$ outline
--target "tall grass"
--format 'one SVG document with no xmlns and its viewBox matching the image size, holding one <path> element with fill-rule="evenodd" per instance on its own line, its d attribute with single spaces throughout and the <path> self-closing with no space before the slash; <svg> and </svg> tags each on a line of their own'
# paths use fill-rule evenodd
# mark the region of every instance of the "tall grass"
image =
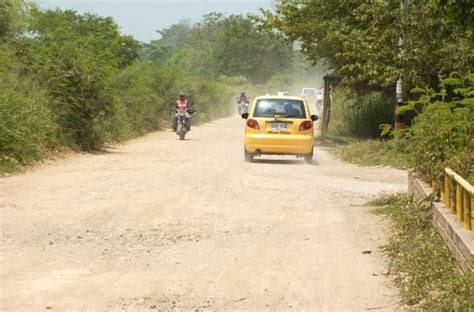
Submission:
<svg viewBox="0 0 474 312">
<path fill-rule="evenodd" d="M 353 136 L 359 138 L 380 138 L 380 130 L 379 128 L 381 124 L 391 124 L 393 120 L 393 112 L 394 108 L 392 100 L 384 95 L 380 92 L 372 92 L 364 95 L 360 95 L 350 89 L 337 90 L 331 110 L 331 118 L 329 126 L 329 133 L 335 135 L 348 137 Z"/>
<path fill-rule="evenodd" d="M 379 198 L 368 205 L 379 206 L 377 212 L 387 215 L 393 220 L 394 226 L 389 242 L 384 248 L 389 258 L 390 271 L 395 277 L 395 282 L 400 289 L 402 302 L 410 307 L 410 310 L 435 311 L 474 311 L 474 274 L 462 275 L 457 266 L 456 261 L 446 246 L 443 240 L 431 223 L 431 216 L 428 208 L 407 195 L 391 195 Z"/>
<path fill-rule="evenodd" d="M 85 150 L 96 150 L 102 148 L 104 143 L 112 141 L 121 141 L 142 135 L 147 132 L 168 127 L 171 123 L 171 109 L 168 103 L 173 102 L 180 91 L 186 92 L 195 105 L 196 113 L 193 123 L 205 122 L 230 114 L 232 93 L 225 83 L 186 74 L 176 68 L 164 67 L 139 61 L 132 65 L 104 79 L 88 82 L 89 76 L 77 66 L 75 70 L 56 85 L 36 83 L 37 77 L 24 71 L 24 65 L 7 46 L 0 46 L 0 172 L 9 172 L 20 166 L 42 159 L 52 149 L 63 146 Z"/>
<path fill-rule="evenodd" d="M 15 58 L 11 50 L 4 46 L 0 46 L 0 171 L 13 171 L 18 164 L 25 165 L 42 158 L 49 150 L 59 146 L 59 129 L 48 105 L 48 98 L 46 94 L 37 84 L 34 79 L 36 77 L 21 74 L 22 68 Z"/>
</svg>

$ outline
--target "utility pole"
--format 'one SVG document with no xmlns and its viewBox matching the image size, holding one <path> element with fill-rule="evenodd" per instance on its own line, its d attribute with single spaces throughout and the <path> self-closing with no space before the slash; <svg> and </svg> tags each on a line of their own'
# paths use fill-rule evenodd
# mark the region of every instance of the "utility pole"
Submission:
<svg viewBox="0 0 474 312">
<path fill-rule="evenodd" d="M 404 100 L 403 94 L 402 75 L 402 69 L 400 69 L 400 73 L 399 78 L 396 85 L 396 97 L 395 126 L 395 130 L 400 130 L 405 128 L 405 112 L 397 113 L 398 108 L 402 107 Z M 399 38 L 399 56 L 400 62 L 404 54 L 404 37 L 402 31 Z M 400 5 L 401 9 L 402 17 L 406 14 L 408 8 L 409 0 L 400 0 Z"/>
</svg>

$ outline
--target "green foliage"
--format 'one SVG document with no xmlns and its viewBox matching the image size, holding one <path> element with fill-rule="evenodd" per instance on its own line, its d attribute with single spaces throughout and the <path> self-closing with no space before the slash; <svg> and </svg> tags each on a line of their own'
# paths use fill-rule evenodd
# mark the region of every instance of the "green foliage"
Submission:
<svg viewBox="0 0 474 312">
<path fill-rule="evenodd" d="M 289 66 L 291 61 L 291 46 L 283 40 L 281 36 L 271 32 L 259 30 L 252 19 L 239 16 L 231 16 L 227 19 L 222 21 L 224 28 L 224 32 L 222 40 L 215 51 L 214 56 L 218 61 L 218 74 L 238 76 L 241 75 L 253 82 L 263 82 L 278 71 Z"/>
<path fill-rule="evenodd" d="M 386 210 L 396 207 L 396 206 L 400 201 L 404 200 L 409 201 L 407 200 L 411 200 L 411 198 L 402 194 L 398 193 L 399 194 L 393 194 L 383 195 L 374 199 L 369 201 L 366 205 L 369 206 L 383 207 L 385 210 L 382 211 L 387 212 Z M 393 213 L 393 210 L 390 210 L 391 213 Z"/>
<path fill-rule="evenodd" d="M 142 53 L 143 58 L 151 61 L 155 63 L 159 63 L 167 59 L 170 53 L 178 50 L 184 47 L 190 35 L 192 29 L 191 26 L 186 23 L 182 22 L 171 26 L 170 28 L 159 31 L 158 32 L 161 36 L 160 40 L 155 40 L 149 43 L 144 45 L 144 49 Z"/>
<path fill-rule="evenodd" d="M 56 143 L 57 128 L 52 119 L 51 115 L 44 102 L 37 102 L 29 98 L 24 94 L 17 93 L 12 90 L 0 90 L 0 120 L 2 121 L 0 125 L 0 159 L 11 159 L 17 161 L 22 164 L 28 164 L 35 160 L 39 160 L 46 153 L 47 149 L 54 147 Z"/>
<path fill-rule="evenodd" d="M 49 149 L 55 148 L 58 144 L 58 129 L 47 103 L 48 97 L 35 82 L 35 76 L 25 76 L 21 74 L 22 69 L 21 64 L 14 54 L 12 50 L 5 46 L 0 46 L 0 168 L 9 167 L 13 168 L 18 164 L 28 164 L 43 157 Z"/>
<path fill-rule="evenodd" d="M 106 142 L 128 139 L 169 125 L 171 117 L 170 103 L 174 100 L 179 91 L 186 91 L 197 112 L 193 122 L 207 121 L 229 114 L 233 96 L 242 86 L 249 87 L 249 81 L 288 82 L 288 74 L 296 63 L 291 47 L 276 33 L 259 30 L 253 17 L 227 16 L 214 13 L 205 16 L 202 23 L 192 26 L 182 22 L 160 32 L 162 38 L 144 46 L 130 36 L 120 35 L 118 27 L 111 18 L 65 10 L 42 10 L 34 6 L 28 6 L 21 0 L 5 0 L 0 3 L 0 62 L 1 68 L 0 105 L 0 170 L 12 170 L 17 166 L 42 158 L 50 150 L 61 146 L 88 151 L 100 150 Z M 284 73 L 279 66 L 289 67 Z"/>
<path fill-rule="evenodd" d="M 396 275 L 395 281 L 399 287 L 403 303 L 420 310 L 433 311 L 470 311 L 474 309 L 474 274 L 462 275 L 459 271 L 455 260 L 436 230 L 431 224 L 431 218 L 429 208 L 405 195 L 393 195 L 370 202 L 371 205 L 382 206 L 376 211 L 390 216 L 394 220 L 395 230 L 392 234 L 389 243 L 384 248 L 390 259 L 390 272 Z"/>
<path fill-rule="evenodd" d="M 0 3 L 0 43 L 12 38 L 19 33 L 24 30 L 25 22 L 27 18 L 25 9 L 26 5 L 23 0 L 2 0 Z"/>
<path fill-rule="evenodd" d="M 160 32 L 162 38 L 145 46 L 144 57 L 156 63 L 166 63 L 171 66 L 178 66 L 183 70 L 195 75 L 216 79 L 222 76 L 241 76 L 254 83 L 262 83 L 269 79 L 275 74 L 291 66 L 293 55 L 291 46 L 283 40 L 282 36 L 273 32 L 259 29 L 253 18 L 240 15 L 225 16 L 221 14 L 212 13 L 204 17 L 203 22 L 191 27 L 184 23 L 178 24 Z"/>
<path fill-rule="evenodd" d="M 33 35 L 31 39 L 27 40 L 28 44 L 26 49 L 29 60 L 33 62 L 33 70 L 43 77 L 44 87 L 49 90 L 51 97 L 50 106 L 61 129 L 63 142 L 70 147 L 79 147 L 84 150 L 97 150 L 101 148 L 106 137 L 104 122 L 112 113 L 113 108 L 112 97 L 104 88 L 105 79 L 133 62 L 138 56 L 139 43 L 130 37 L 119 35 L 118 27 L 111 18 L 104 18 L 89 14 L 80 15 L 73 11 L 42 11 L 38 9 L 31 10 L 32 20 L 29 26 L 29 30 Z"/>
<path fill-rule="evenodd" d="M 99 150 L 103 144 L 104 136 L 102 125 L 111 108 L 111 99 L 103 90 L 102 81 L 104 77 L 96 71 L 94 59 L 76 54 L 78 50 L 72 47 L 66 46 L 61 51 L 61 56 L 47 68 L 47 74 L 50 80 L 49 87 L 51 94 L 55 100 L 52 102 L 53 110 L 65 136 L 65 142 L 70 138 L 74 139 L 69 146 L 79 145 L 83 150 Z"/>
<path fill-rule="evenodd" d="M 366 140 L 364 141 L 353 142 L 346 145 L 343 145 L 331 150 L 336 156 L 343 160 L 348 162 L 366 166 L 391 166 L 396 168 L 405 169 L 411 166 L 407 158 L 404 146 L 391 141 Z"/>
<path fill-rule="evenodd" d="M 243 76 L 228 76 L 222 75 L 218 77 L 218 81 L 220 81 L 228 85 L 237 86 L 244 85 L 248 83 L 247 79 Z"/>
<path fill-rule="evenodd" d="M 124 36 L 119 33 L 118 26 L 111 17 L 101 17 L 87 13 L 82 15 L 70 10 L 63 11 L 59 10 L 54 10 L 42 11 L 34 8 L 31 12 L 32 18 L 29 27 L 29 31 L 35 36 L 33 41 L 37 54 L 51 58 L 52 51 L 57 51 L 66 44 L 75 49 L 77 53 L 90 54 L 101 65 L 98 69 L 108 70 L 108 67 L 115 68 L 123 68 L 134 62 L 137 58 L 141 44 L 130 36 Z M 60 56 L 60 53 L 54 56 Z"/>
<path fill-rule="evenodd" d="M 159 96 L 154 84 L 157 79 L 157 74 L 156 69 L 143 63 L 137 62 L 119 73 L 109 78 L 107 82 L 107 89 L 112 93 L 113 105 L 111 116 L 106 122 L 106 131 L 113 139 L 122 140 L 138 136 L 143 134 L 152 130 L 157 130 L 159 126 L 160 112 L 164 112 L 167 108 L 164 102 Z"/>
<path fill-rule="evenodd" d="M 195 80 L 189 84 L 188 84 L 191 96 L 194 101 L 197 112 L 195 118 L 196 122 L 200 122 L 209 121 L 221 117 L 229 115 L 231 111 L 232 106 L 229 105 L 230 99 L 232 98 L 232 94 L 226 85 L 221 84 L 211 80 Z"/>
<path fill-rule="evenodd" d="M 461 29 L 452 25 L 457 25 L 457 21 L 441 20 L 439 15 L 448 14 L 449 10 L 460 12 L 450 0 L 449 5 L 435 7 L 428 1 L 410 1 L 409 9 L 403 14 L 400 9 L 400 1 L 396 0 L 370 1 L 354 0 L 316 0 L 312 1 L 300 0 L 281 0 L 277 2 L 275 12 L 264 11 L 266 27 L 278 29 L 287 36 L 289 40 L 300 42 L 303 53 L 314 61 L 324 59 L 332 69 L 345 76 L 345 80 L 355 84 L 360 90 L 371 86 L 377 88 L 392 87 L 402 72 L 407 90 L 416 85 L 437 86 L 439 71 L 456 71 L 468 73 L 474 66 L 474 45 L 473 34 L 471 28 Z M 402 32 L 404 40 L 403 57 L 399 56 L 399 37 Z M 461 13 L 468 16 L 471 8 Z M 468 6 L 464 0 L 458 2 Z"/>
<path fill-rule="evenodd" d="M 434 7 L 442 14 L 443 14 L 443 18 L 446 23 L 452 23 L 457 24 L 461 27 L 469 28 L 474 29 L 474 7 L 471 0 L 430 0 Z"/>
<path fill-rule="evenodd" d="M 354 136 L 360 138 L 375 138 L 380 137 L 380 127 L 382 124 L 391 123 L 393 119 L 393 101 L 379 92 L 373 92 L 366 94 L 360 95 L 350 89 L 344 89 L 337 93 L 332 105 L 331 112 L 330 133 L 345 137 L 350 136 Z"/>
<path fill-rule="evenodd" d="M 431 90 L 426 90 L 417 101 L 410 102 L 410 107 L 421 112 L 415 119 L 413 125 L 407 129 L 395 134 L 407 141 L 409 155 L 414 168 L 426 181 L 435 181 L 439 179 L 445 167 L 449 167 L 464 177 L 474 181 L 474 163 L 470 154 L 473 150 L 474 116 L 474 75 L 469 75 L 464 78 L 453 75 L 443 82 L 452 89 L 454 94 L 449 100 L 443 101 L 440 97 L 444 94 L 438 94 Z"/>
<path fill-rule="evenodd" d="M 225 84 L 215 81 L 191 76 L 179 69 L 180 64 L 172 63 L 160 67 L 140 62 L 138 62 L 107 81 L 107 88 L 113 95 L 113 115 L 107 122 L 107 133 L 111 134 L 112 138 L 122 140 L 141 135 L 149 131 L 167 127 L 170 123 L 171 110 L 169 103 L 174 101 L 178 93 L 182 91 L 186 93 L 197 112 L 192 123 L 204 122 L 227 115 L 230 107 L 228 101 L 232 97 Z"/>
</svg>

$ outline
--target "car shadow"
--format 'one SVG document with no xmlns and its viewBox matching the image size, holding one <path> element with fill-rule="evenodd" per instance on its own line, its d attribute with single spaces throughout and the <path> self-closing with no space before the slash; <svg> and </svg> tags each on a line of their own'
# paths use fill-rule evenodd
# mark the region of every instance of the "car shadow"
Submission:
<svg viewBox="0 0 474 312">
<path fill-rule="evenodd" d="M 310 166 L 318 166 L 319 162 L 315 159 L 312 160 L 314 161 L 310 164 L 306 163 L 303 159 L 264 159 L 254 158 L 251 163 L 258 164 L 281 165 L 294 165 L 292 166 L 298 165 L 303 166 L 301 165 Z"/>
<path fill-rule="evenodd" d="M 292 165 L 308 165 L 304 160 L 288 160 L 268 159 L 253 159 L 253 161 L 252 162 L 256 164 L 273 164 Z M 318 165 L 319 163 L 315 160 L 314 159 L 311 165 Z"/>
</svg>

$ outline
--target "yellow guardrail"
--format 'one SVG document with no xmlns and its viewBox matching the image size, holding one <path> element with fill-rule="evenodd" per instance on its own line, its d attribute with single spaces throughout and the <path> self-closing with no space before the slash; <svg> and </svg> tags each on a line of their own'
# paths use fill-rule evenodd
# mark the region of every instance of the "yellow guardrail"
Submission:
<svg viewBox="0 0 474 312">
<path fill-rule="evenodd" d="M 472 197 L 474 193 L 474 187 L 459 175 L 449 168 L 444 169 L 444 184 L 441 188 L 441 199 L 450 211 L 457 216 L 457 220 L 464 225 L 464 229 L 471 230 L 474 239 L 474 212 L 472 204 Z"/>
</svg>

